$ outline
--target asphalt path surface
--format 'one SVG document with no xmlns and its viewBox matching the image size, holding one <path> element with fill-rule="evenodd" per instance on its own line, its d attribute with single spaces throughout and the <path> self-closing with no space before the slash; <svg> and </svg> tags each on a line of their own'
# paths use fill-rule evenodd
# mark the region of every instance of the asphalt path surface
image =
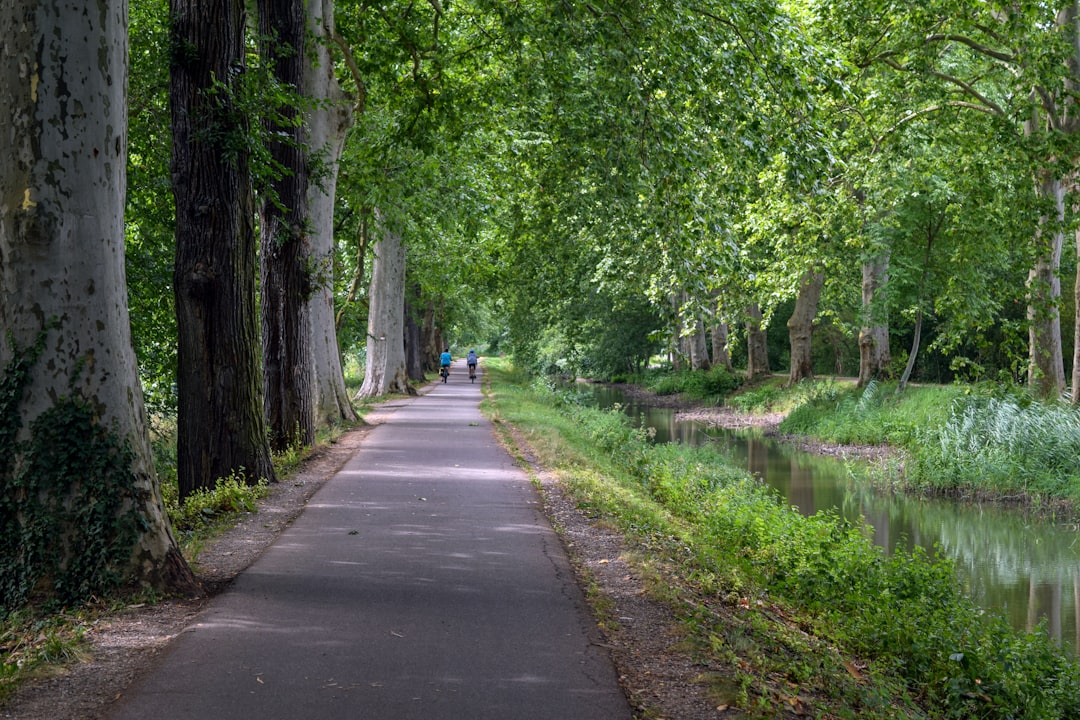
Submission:
<svg viewBox="0 0 1080 720">
<path fill-rule="evenodd" d="M 543 514 L 536 490 L 495 439 L 490 423 L 480 414 L 481 385 L 470 383 L 464 364 L 456 363 L 450 378 L 419 397 L 393 402 L 355 456 L 314 495 L 297 521 L 163 652 L 154 669 L 116 702 L 110 720 L 334 720 L 613 720 L 633 717 L 560 543 Z"/>
</svg>

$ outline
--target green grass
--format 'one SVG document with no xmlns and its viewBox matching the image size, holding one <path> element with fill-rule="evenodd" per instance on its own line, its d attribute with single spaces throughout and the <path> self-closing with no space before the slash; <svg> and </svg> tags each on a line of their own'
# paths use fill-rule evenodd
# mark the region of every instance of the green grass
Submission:
<svg viewBox="0 0 1080 720">
<path fill-rule="evenodd" d="M 496 392 L 486 406 L 498 425 L 512 424 L 588 513 L 618 526 L 664 580 L 664 597 L 680 615 L 695 651 L 731 673 L 717 680 L 748 715 L 772 717 L 784 710 L 784 698 L 794 692 L 806 700 L 811 715 L 838 717 L 899 717 L 1060 718 L 1080 715 L 1080 667 L 1041 633 L 1016 633 L 1002 618 L 986 613 L 963 595 L 950 562 L 919 553 L 886 555 L 857 528 L 828 513 L 805 518 L 757 482 L 707 449 L 652 445 L 619 414 L 590 409 L 540 383 L 520 384 L 489 367 Z M 877 423 L 892 420 L 890 433 L 904 437 L 937 405 L 928 398 L 918 400 L 915 414 L 889 407 L 889 394 L 846 398 L 843 389 L 834 394 L 833 402 L 852 402 L 851 413 L 880 413 Z"/>
<path fill-rule="evenodd" d="M 1080 410 L 1063 404 L 1035 402 L 1022 391 L 1004 392 L 998 387 L 948 386 L 915 386 L 898 395 L 894 385 L 871 383 L 864 389 L 836 387 L 811 395 L 793 409 L 780 426 L 781 431 L 847 444 L 887 444 L 901 451 L 905 458 L 902 484 L 910 489 L 1023 500 L 1038 503 L 1063 501 L 1080 509 Z"/>
</svg>

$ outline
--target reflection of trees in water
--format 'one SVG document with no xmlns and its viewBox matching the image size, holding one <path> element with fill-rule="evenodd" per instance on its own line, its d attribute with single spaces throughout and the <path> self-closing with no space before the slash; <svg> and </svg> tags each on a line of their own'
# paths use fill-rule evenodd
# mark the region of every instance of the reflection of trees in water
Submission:
<svg viewBox="0 0 1080 720">
<path fill-rule="evenodd" d="M 632 401 L 622 405 L 625 412 L 656 432 L 655 442 L 679 442 L 692 445 L 707 443 L 734 464 L 755 473 L 805 514 L 834 509 L 853 523 L 866 522 L 868 535 L 877 544 L 890 550 L 899 545 L 907 551 L 918 545 L 933 554 L 935 547 L 954 562 L 967 591 L 982 606 L 1003 611 L 1014 627 L 1031 630 L 1045 617 L 1048 635 L 1080 649 L 1080 535 L 1075 528 L 1037 522 L 1021 513 L 992 507 L 885 494 L 851 481 L 846 464 L 838 459 L 800 452 L 764 437 L 759 431 L 721 431 L 691 422 L 676 422 L 674 409 L 651 407 Z M 620 392 L 606 388 L 596 404 L 605 408 L 626 401 Z"/>
</svg>

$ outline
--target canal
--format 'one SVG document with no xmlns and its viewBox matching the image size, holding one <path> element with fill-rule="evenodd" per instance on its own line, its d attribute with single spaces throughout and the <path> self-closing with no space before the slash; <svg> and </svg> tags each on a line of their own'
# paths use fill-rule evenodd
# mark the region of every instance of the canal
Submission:
<svg viewBox="0 0 1080 720">
<path fill-rule="evenodd" d="M 765 436 L 759 431 L 733 431 L 714 428 L 697 422 L 677 420 L 674 409 L 648 406 L 611 386 L 587 385 L 598 408 L 612 408 L 617 402 L 621 409 L 655 432 L 655 442 L 677 442 L 714 447 L 751 472 L 806 515 L 830 509 L 855 522 L 864 522 L 875 543 L 885 548 L 921 546 L 932 553 L 936 547 L 955 562 L 963 584 L 974 599 L 984 607 L 1001 610 L 1016 628 L 1032 630 L 1044 622 L 1047 633 L 1075 652 L 1080 646 L 1080 533 L 1076 526 L 1035 519 L 1020 512 L 987 505 L 918 498 L 876 491 L 852 480 L 846 461 L 799 451 Z"/>
</svg>

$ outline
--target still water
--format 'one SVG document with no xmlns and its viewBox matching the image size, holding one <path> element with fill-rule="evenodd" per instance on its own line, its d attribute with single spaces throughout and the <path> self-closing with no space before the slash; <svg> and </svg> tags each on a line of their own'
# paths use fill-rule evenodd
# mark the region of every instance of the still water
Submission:
<svg viewBox="0 0 1080 720">
<path fill-rule="evenodd" d="M 886 548 L 921 546 L 932 553 L 936 547 L 953 560 L 968 591 L 982 606 L 1003 611 L 1016 628 L 1035 629 L 1042 621 L 1051 636 L 1075 651 L 1080 647 L 1080 528 L 1074 525 L 1034 520 L 1019 512 L 973 504 L 963 504 L 942 500 L 928 500 L 876 492 L 850 481 L 847 467 L 842 460 L 801 452 L 751 431 L 726 431 L 687 421 L 676 421 L 674 410 L 647 406 L 625 397 L 618 388 L 589 384 L 597 405 L 606 409 L 619 402 L 625 412 L 656 431 L 655 441 L 711 445 L 760 477 L 805 515 L 832 509 L 851 520 L 869 525 L 874 542 Z"/>
</svg>

